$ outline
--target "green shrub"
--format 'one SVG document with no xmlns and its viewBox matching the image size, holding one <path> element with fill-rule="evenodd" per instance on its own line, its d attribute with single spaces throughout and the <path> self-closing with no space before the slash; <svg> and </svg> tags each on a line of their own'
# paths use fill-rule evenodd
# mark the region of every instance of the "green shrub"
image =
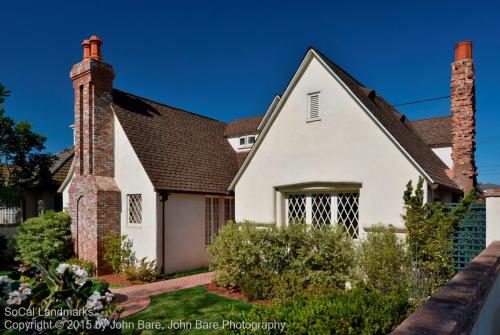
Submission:
<svg viewBox="0 0 500 335">
<path fill-rule="evenodd" d="M 236 322 L 256 323 L 265 322 L 273 323 L 284 322 L 285 326 L 283 333 L 279 329 L 269 330 L 259 329 L 255 330 L 249 329 L 238 330 L 234 328 L 228 331 L 241 334 L 352 334 L 364 334 L 368 335 L 387 334 L 394 328 L 407 316 L 409 308 L 407 295 L 403 292 L 394 292 L 389 295 L 381 293 L 369 287 L 363 285 L 348 291 L 337 290 L 323 295 L 299 295 L 287 301 L 267 307 L 256 305 L 249 311 L 234 313 L 228 316 L 229 320 Z"/>
<path fill-rule="evenodd" d="M 94 264 L 90 261 L 85 259 L 73 257 L 69 259 L 64 262 L 71 265 L 75 265 L 81 267 L 81 268 L 86 270 L 89 274 L 92 274 L 94 269 Z"/>
<path fill-rule="evenodd" d="M 351 238 L 341 229 L 332 227 L 316 228 L 302 224 L 291 224 L 285 227 L 279 227 L 271 226 L 266 229 L 256 227 L 250 223 L 245 223 L 238 227 L 238 225 L 229 223 L 224 226 L 208 249 L 211 256 L 211 269 L 216 273 L 214 281 L 217 285 L 226 288 L 240 288 L 250 297 L 265 299 L 292 295 L 298 293 L 291 290 L 285 293 L 282 287 L 278 286 L 274 295 L 272 282 L 277 282 L 283 279 L 289 280 L 291 272 L 300 278 L 293 278 L 294 285 L 292 289 L 305 287 L 326 288 L 344 287 L 354 263 L 353 243 Z"/>
<path fill-rule="evenodd" d="M 363 279 L 368 284 L 383 293 L 389 293 L 399 287 L 409 287 L 409 283 L 411 267 L 404 242 L 397 237 L 396 230 L 393 226 L 388 226 L 376 225 L 367 233 L 366 237 L 361 243 L 359 249 L 358 260 Z"/>
<path fill-rule="evenodd" d="M 242 280 L 245 273 L 258 266 L 260 262 L 260 247 L 254 243 L 261 240 L 264 233 L 264 229 L 258 229 L 247 222 L 240 227 L 236 224 L 232 223 L 225 224 L 219 232 L 213 243 L 208 247 L 208 251 L 211 257 L 210 269 L 216 272 L 214 282 L 218 285 L 225 288 L 236 288 L 241 286 Z"/>
<path fill-rule="evenodd" d="M 411 180 L 407 185 L 403 197 L 405 205 L 405 210 L 403 216 L 407 230 L 407 243 L 411 257 L 413 271 L 412 275 L 413 279 L 412 289 L 415 303 L 420 304 L 454 275 L 453 260 L 453 246 L 452 239 L 454 228 L 458 222 L 469 209 L 471 204 L 476 201 L 473 191 L 462 200 L 459 205 L 450 210 L 445 204 L 438 202 L 424 203 L 423 178 L 420 178 L 414 190 Z"/>
<path fill-rule="evenodd" d="M 113 234 L 104 237 L 104 246 L 105 252 L 103 257 L 104 261 L 108 262 L 111 266 L 114 274 L 117 274 L 121 272 L 130 265 L 134 265 L 136 260 L 134 251 L 133 250 L 133 242 L 125 235 Z"/>
<path fill-rule="evenodd" d="M 14 243 L 16 255 L 16 260 L 28 265 L 40 265 L 47 266 L 53 260 L 61 261 L 69 258 L 73 255 L 72 241 L 70 227 L 70 218 L 68 214 L 64 212 L 59 212 L 47 211 L 41 216 L 26 220 L 20 227 L 18 232 L 14 238 Z"/>
<path fill-rule="evenodd" d="M 243 275 L 241 287 L 242 291 L 249 297 L 253 299 L 265 299 L 271 296 L 271 293 L 273 289 L 273 285 L 274 281 L 270 280 L 270 276 L 269 273 L 265 272 L 258 268 L 247 272 Z"/>
<path fill-rule="evenodd" d="M 123 272 L 126 279 L 132 281 L 141 283 L 145 283 L 154 282 L 158 277 L 158 273 L 156 269 L 156 260 L 151 261 L 147 261 L 145 257 L 133 264 L 130 264 L 124 267 Z"/>
<path fill-rule="evenodd" d="M 92 285 L 91 291 L 93 292 L 97 291 L 98 292 L 102 295 L 105 295 L 106 292 L 109 292 L 109 283 L 106 281 L 93 277 L 92 279 L 91 277 Z"/>
<path fill-rule="evenodd" d="M 296 295 L 296 294 L 305 290 L 305 281 L 302 277 L 295 273 L 291 271 L 282 274 L 273 276 L 270 281 L 272 289 L 271 292 L 271 298 L 279 301 L 283 301 L 291 298 Z M 309 290 L 313 291 L 317 291 L 316 287 L 310 286 Z"/>
</svg>

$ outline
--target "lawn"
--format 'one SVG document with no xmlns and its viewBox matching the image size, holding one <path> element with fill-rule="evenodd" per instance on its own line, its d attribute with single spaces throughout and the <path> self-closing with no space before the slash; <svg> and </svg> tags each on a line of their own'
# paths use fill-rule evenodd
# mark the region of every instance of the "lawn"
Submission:
<svg viewBox="0 0 500 335">
<path fill-rule="evenodd" d="M 209 272 L 209 269 L 205 267 L 206 268 L 200 268 L 192 270 L 178 272 L 166 275 L 164 275 L 162 279 L 171 279 L 183 277 L 197 274 Z"/>
<path fill-rule="evenodd" d="M 149 330 L 137 331 L 125 331 L 125 334 L 139 334 L 143 335 L 158 334 L 221 334 L 222 330 L 197 330 L 195 322 L 199 320 L 206 322 L 217 322 L 221 324 L 225 314 L 232 310 L 247 310 L 251 308 L 251 304 L 219 296 L 209 292 L 205 286 L 199 286 L 197 287 L 166 293 L 153 297 L 150 306 L 144 311 L 122 320 L 132 322 L 137 326 L 139 322 L 143 321 L 148 322 L 160 322 L 165 329 L 155 331 Z M 168 329 L 172 321 L 178 324 L 182 329 Z M 193 327 L 189 329 L 189 324 Z"/>
</svg>

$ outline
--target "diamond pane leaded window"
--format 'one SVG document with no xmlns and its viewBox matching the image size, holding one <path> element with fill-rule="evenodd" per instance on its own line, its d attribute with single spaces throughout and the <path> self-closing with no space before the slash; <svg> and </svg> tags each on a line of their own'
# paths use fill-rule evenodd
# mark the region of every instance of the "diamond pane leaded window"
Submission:
<svg viewBox="0 0 500 335">
<path fill-rule="evenodd" d="M 129 194 L 128 196 L 127 194 L 128 216 L 128 223 L 131 224 L 142 224 L 142 195 L 140 194 Z"/>
<path fill-rule="evenodd" d="M 305 221 L 306 217 L 306 194 L 291 194 L 287 196 L 288 207 L 287 210 L 288 219 L 288 223 L 300 222 Z"/>
<path fill-rule="evenodd" d="M 358 230 L 359 208 L 359 193 L 339 193 L 337 199 L 337 220 L 339 224 L 343 224 L 347 232 L 354 238 L 358 238 Z"/>
<path fill-rule="evenodd" d="M 312 224 L 317 227 L 321 227 L 325 225 L 329 225 L 331 222 L 332 213 L 331 212 L 331 205 L 332 195 L 327 193 L 328 194 L 312 194 L 311 196 L 312 220 Z"/>
</svg>

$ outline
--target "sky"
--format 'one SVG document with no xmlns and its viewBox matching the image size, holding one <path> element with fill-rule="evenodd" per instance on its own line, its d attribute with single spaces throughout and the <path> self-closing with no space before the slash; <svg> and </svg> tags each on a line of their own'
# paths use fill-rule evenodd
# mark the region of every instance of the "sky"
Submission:
<svg viewBox="0 0 500 335">
<path fill-rule="evenodd" d="M 5 103 L 6 114 L 18 121 L 29 120 L 36 131 L 47 136 L 46 149 L 54 153 L 72 144 L 73 94 L 69 73 L 70 67 L 82 59 L 81 41 L 92 35 L 98 35 L 104 42 L 102 49 L 104 60 L 113 65 L 116 75 L 114 86 L 119 89 L 227 122 L 238 118 L 263 114 L 276 93 L 282 93 L 309 46 L 314 46 L 368 87 L 373 88 L 393 104 L 449 95 L 451 63 L 453 59 L 455 42 L 472 39 L 476 74 L 477 120 L 477 162 L 480 182 L 500 183 L 500 110 L 497 102 L 500 71 L 500 1 L 352 1 L 348 2 L 326 1 L 297 2 L 289 1 L 126 1 L 25 1 L 19 0 L 0 3 L 2 28 L 0 60 L 0 80 L 12 93 Z M 398 107 L 410 120 L 448 114 L 450 106 L 449 98 L 431 102 Z"/>
</svg>

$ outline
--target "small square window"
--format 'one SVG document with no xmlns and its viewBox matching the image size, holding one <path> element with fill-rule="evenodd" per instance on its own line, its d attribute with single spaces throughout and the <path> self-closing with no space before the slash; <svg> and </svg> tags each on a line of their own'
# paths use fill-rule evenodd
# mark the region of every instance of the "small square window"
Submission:
<svg viewBox="0 0 500 335">
<path fill-rule="evenodd" d="M 246 137 L 240 137 L 239 143 L 241 147 L 242 146 L 246 145 Z"/>
<path fill-rule="evenodd" d="M 250 145 L 255 143 L 256 139 L 256 137 L 254 136 L 249 136 L 248 139 L 248 144 Z"/>
<path fill-rule="evenodd" d="M 142 195 L 140 194 L 128 194 L 127 197 L 128 216 L 127 221 L 128 219 L 128 224 L 142 224 Z"/>
</svg>

